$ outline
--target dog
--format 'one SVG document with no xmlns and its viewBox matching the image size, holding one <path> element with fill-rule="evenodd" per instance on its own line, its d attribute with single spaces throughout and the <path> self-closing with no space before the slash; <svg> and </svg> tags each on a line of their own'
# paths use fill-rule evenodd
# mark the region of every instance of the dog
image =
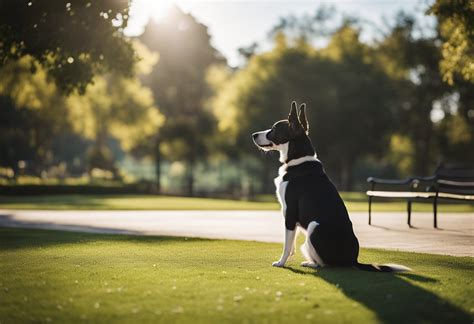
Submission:
<svg viewBox="0 0 474 324">
<path fill-rule="evenodd" d="M 327 266 L 333 266 L 354 267 L 362 270 L 378 272 L 387 272 L 410 271 L 408 267 L 392 264 L 379 265 L 371 264 L 363 264 L 358 262 L 359 244 L 345 205 L 336 188 L 328 177 L 320 160 L 318 159 L 309 136 L 309 125 L 306 116 L 306 105 L 302 104 L 298 110 L 296 102 L 292 102 L 288 119 L 278 121 L 269 129 L 253 133 L 252 138 L 257 147 L 265 151 L 275 150 L 279 152 L 282 165 L 279 169 L 278 177 L 274 180 L 277 198 L 280 203 L 285 225 L 285 235 L 283 253 L 278 261 L 272 262 L 274 267 L 284 267 L 287 261 L 295 252 L 295 244 L 298 228 L 307 233 L 305 243 L 300 247 L 306 261 L 300 265 L 316 269 Z"/>
</svg>

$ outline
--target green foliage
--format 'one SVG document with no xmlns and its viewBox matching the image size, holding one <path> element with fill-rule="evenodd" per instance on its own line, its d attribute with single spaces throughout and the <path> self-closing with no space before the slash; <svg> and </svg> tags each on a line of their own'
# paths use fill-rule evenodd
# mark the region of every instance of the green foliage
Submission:
<svg viewBox="0 0 474 324">
<path fill-rule="evenodd" d="M 47 73 L 28 55 L 19 60 L 5 64 L 0 70 L 0 94 L 1 98 L 0 121 L 0 163 L 11 167 L 17 171 L 19 160 L 29 160 L 34 172 L 38 172 L 41 165 L 47 165 L 53 162 L 51 150 L 52 140 L 57 133 L 68 127 L 68 122 L 64 119 L 65 107 L 65 101 L 54 84 L 48 82 Z M 36 66 L 36 71 L 33 75 L 30 70 L 30 66 Z"/>
<path fill-rule="evenodd" d="M 216 86 L 217 95 L 212 102 L 214 112 L 219 121 L 219 129 L 229 136 L 231 145 L 238 143 L 241 150 L 247 152 L 255 150 L 249 136 L 252 132 L 268 128 L 275 120 L 286 118 L 291 100 L 309 103 L 308 114 L 310 125 L 310 135 L 322 160 L 326 162 L 328 170 L 345 186 L 351 186 L 352 165 L 361 156 L 369 154 L 380 154 L 387 144 L 395 110 L 393 88 L 391 80 L 373 61 L 371 48 L 359 41 L 359 32 L 349 25 L 344 25 L 331 37 L 328 47 L 317 51 L 311 44 L 300 38 L 292 46 L 283 33 L 277 34 L 275 47 L 271 51 L 253 56 L 245 67 L 233 75 L 226 84 Z"/>
<path fill-rule="evenodd" d="M 399 134 L 392 134 L 390 141 L 390 148 L 388 157 L 391 162 L 395 165 L 401 177 L 407 177 L 412 174 L 414 157 L 414 149 L 413 144 L 408 136 L 406 136 Z"/>
<path fill-rule="evenodd" d="M 68 94 L 77 88 L 82 94 L 95 75 L 111 71 L 126 75 L 131 75 L 135 58 L 131 43 L 124 37 L 123 30 L 128 21 L 129 1 L 102 0 L 104 1 L 72 0 L 39 1 L 35 0 L 1 0 L 0 5 L 0 67 L 27 56 L 34 58 L 48 75 L 54 79 L 58 88 Z M 31 70 L 35 71 L 35 65 L 31 64 Z"/>
<path fill-rule="evenodd" d="M 17 170 L 18 160 L 27 160 L 35 169 L 33 173 L 39 174 L 42 170 L 56 162 L 52 150 L 55 137 L 73 132 L 96 142 L 95 152 L 90 152 L 90 161 L 97 161 L 90 166 L 113 168 L 113 157 L 109 148 L 106 148 L 106 141 L 111 137 L 119 141 L 122 149 L 127 151 L 142 143 L 144 139 L 156 133 L 157 129 L 163 122 L 163 118 L 155 106 L 151 91 L 142 85 L 137 77 L 124 77 L 118 74 L 111 74 L 96 76 L 93 84 L 86 86 L 85 93 L 74 92 L 67 97 L 48 79 L 47 71 L 31 57 L 26 56 L 16 61 L 10 61 L 0 69 L 0 95 L 2 99 L 0 113 L 3 117 L 0 132 L 0 143 L 4 143 L 0 152 L 0 163 Z M 137 55 L 144 60 L 135 67 L 136 73 L 149 71 L 151 66 L 156 63 L 157 57 L 135 41 Z M 35 66 L 35 72 L 31 73 L 30 66 Z M 17 147 L 11 143 L 18 143 Z"/>
<path fill-rule="evenodd" d="M 143 138 L 156 133 L 157 129 L 162 123 L 163 119 L 155 106 L 151 92 L 148 88 L 143 87 L 137 78 L 122 78 L 116 75 L 109 75 L 104 77 L 96 77 L 93 85 L 88 86 L 84 95 L 72 95 L 67 99 L 71 121 L 75 129 L 86 137 L 96 140 L 97 146 L 104 146 L 106 139 L 109 135 L 119 140 L 123 149 L 128 150 L 139 143 Z"/>
<path fill-rule="evenodd" d="M 446 146 L 441 145 L 437 139 L 438 133 L 441 129 L 436 126 L 431 117 L 435 106 L 448 114 L 454 113 L 452 106 L 461 107 L 463 102 L 472 96 L 458 85 L 450 88 L 443 80 L 439 72 L 438 64 L 441 57 L 437 37 L 415 37 L 417 24 L 413 17 L 400 12 L 389 34 L 378 44 L 378 54 L 377 59 L 389 75 L 398 81 L 395 88 L 400 101 L 400 106 L 398 110 L 397 133 L 403 134 L 413 147 L 410 154 L 406 152 L 404 159 L 411 159 L 411 162 L 406 161 L 401 166 L 402 174 L 430 175 L 438 163 L 443 161 L 448 162 L 453 161 L 467 164 L 469 160 L 465 155 L 454 156 L 446 151 L 442 152 Z M 391 156 L 399 155 L 395 160 L 401 161 L 400 151 L 392 151 Z M 460 116 L 465 115 L 461 118 L 468 119 L 468 113 L 463 113 L 459 110 Z M 453 102 L 453 97 L 459 98 L 457 103 Z"/>
<path fill-rule="evenodd" d="M 321 4 L 313 14 L 306 14 L 302 16 L 289 15 L 285 17 L 280 17 L 278 22 L 272 29 L 269 34 L 270 38 L 280 33 L 282 33 L 293 39 L 300 39 L 309 40 L 322 37 L 329 36 L 335 31 L 332 28 L 328 27 L 328 22 L 334 21 L 336 13 L 335 7 L 331 5 L 327 5 Z"/>
<path fill-rule="evenodd" d="M 439 29 L 444 41 L 442 49 L 442 59 L 440 63 L 440 69 L 444 80 L 450 84 L 455 83 L 455 74 L 459 74 L 462 78 L 474 84 L 474 2 L 470 0 L 436 0 L 428 11 L 428 14 L 435 14 L 439 21 Z"/>
<path fill-rule="evenodd" d="M 93 146 L 87 153 L 87 164 L 92 177 L 94 170 L 110 170 L 116 173 L 116 170 L 114 164 L 114 159 L 111 151 L 108 147 L 102 146 Z"/>
<path fill-rule="evenodd" d="M 472 149 L 474 146 L 474 118 L 466 118 L 460 113 L 455 114 L 447 114 L 443 120 L 437 125 L 437 129 L 439 145 L 441 152 L 444 156 L 449 157 L 448 162 L 459 165 L 466 166 L 474 165 L 474 150 Z"/>
</svg>

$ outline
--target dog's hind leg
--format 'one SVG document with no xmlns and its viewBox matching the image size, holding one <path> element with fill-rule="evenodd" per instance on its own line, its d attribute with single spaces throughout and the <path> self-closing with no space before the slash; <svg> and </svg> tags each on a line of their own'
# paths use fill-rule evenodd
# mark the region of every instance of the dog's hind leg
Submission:
<svg viewBox="0 0 474 324">
<path fill-rule="evenodd" d="M 324 264 L 319 256 L 316 251 L 310 240 L 310 238 L 315 228 L 319 225 L 316 221 L 312 221 L 314 222 L 309 223 L 306 234 L 306 238 L 305 242 L 301 247 L 301 251 L 307 261 L 301 263 L 301 266 L 312 268 L 316 269 L 317 268 L 324 266 Z"/>
</svg>

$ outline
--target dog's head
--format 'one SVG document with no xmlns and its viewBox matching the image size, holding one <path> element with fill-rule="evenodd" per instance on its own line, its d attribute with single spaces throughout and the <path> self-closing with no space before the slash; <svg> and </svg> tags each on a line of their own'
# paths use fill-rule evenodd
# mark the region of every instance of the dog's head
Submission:
<svg viewBox="0 0 474 324">
<path fill-rule="evenodd" d="M 301 105 L 298 112 L 297 104 L 293 100 L 290 112 L 287 120 L 281 120 L 277 122 L 269 129 L 262 131 L 253 133 L 252 135 L 254 143 L 260 148 L 265 151 L 276 150 L 280 152 L 280 162 L 284 163 L 297 158 L 310 155 L 314 155 L 314 150 L 308 135 L 309 133 L 309 125 L 307 120 L 305 111 L 306 105 L 304 104 Z"/>
</svg>

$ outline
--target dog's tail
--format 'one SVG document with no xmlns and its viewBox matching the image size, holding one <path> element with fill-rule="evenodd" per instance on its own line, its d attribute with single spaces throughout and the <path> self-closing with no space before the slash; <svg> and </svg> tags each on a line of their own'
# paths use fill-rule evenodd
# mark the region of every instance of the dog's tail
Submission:
<svg viewBox="0 0 474 324">
<path fill-rule="evenodd" d="M 358 269 L 360 270 L 374 272 L 402 272 L 411 271 L 413 270 L 405 266 L 396 264 L 384 264 L 380 265 L 374 264 L 365 264 L 357 262 L 354 266 Z"/>
</svg>

